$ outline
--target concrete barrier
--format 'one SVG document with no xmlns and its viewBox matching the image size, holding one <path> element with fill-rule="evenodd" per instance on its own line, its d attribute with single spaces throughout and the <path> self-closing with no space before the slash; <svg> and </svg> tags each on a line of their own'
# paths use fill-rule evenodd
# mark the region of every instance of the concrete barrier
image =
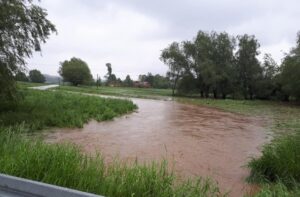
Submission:
<svg viewBox="0 0 300 197">
<path fill-rule="evenodd" d="M 79 191 L 62 187 L 57 186 L 43 183 L 26 179 L 16 177 L 3 174 L 0 173 L 0 197 L 104 197 L 97 195 L 93 194 Z"/>
</svg>

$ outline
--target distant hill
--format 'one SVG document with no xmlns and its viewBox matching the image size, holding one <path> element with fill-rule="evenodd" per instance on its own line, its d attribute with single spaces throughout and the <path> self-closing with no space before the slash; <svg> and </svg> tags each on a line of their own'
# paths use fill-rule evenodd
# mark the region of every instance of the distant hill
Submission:
<svg viewBox="0 0 300 197">
<path fill-rule="evenodd" d="M 46 83 L 49 83 L 54 84 L 52 83 L 58 84 L 61 80 L 62 82 L 62 78 L 58 76 L 54 76 L 46 74 L 44 74 L 44 76 L 46 80 L 45 84 Z"/>
</svg>

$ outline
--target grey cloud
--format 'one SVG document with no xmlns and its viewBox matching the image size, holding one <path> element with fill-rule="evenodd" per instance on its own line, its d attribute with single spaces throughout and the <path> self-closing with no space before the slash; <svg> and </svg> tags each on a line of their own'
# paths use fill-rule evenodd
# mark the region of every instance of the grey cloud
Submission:
<svg viewBox="0 0 300 197">
<path fill-rule="evenodd" d="M 33 59 L 29 60 L 29 68 L 40 68 L 44 73 L 57 74 L 58 62 L 75 56 L 80 57 L 89 64 L 94 75 L 99 74 L 104 75 L 106 71 L 105 62 L 111 62 L 115 73 L 123 78 L 130 73 L 135 79 L 138 74 L 149 72 L 164 74 L 167 68 L 159 60 L 160 51 L 171 42 L 192 39 L 199 30 L 212 31 L 226 31 L 234 35 L 247 33 L 256 35 L 262 46 L 261 53 L 270 52 L 278 62 L 282 57 L 281 49 L 286 52 L 295 42 L 296 33 L 299 29 L 298 22 L 300 18 L 299 8 L 300 4 L 299 0 L 287 0 L 283 2 L 279 0 L 187 0 L 154 0 L 150 1 L 134 0 L 63 0 L 44 0 L 41 4 L 49 12 L 49 17 L 57 26 L 59 36 L 52 36 L 47 44 L 43 46 L 43 56 L 36 54 Z"/>
</svg>

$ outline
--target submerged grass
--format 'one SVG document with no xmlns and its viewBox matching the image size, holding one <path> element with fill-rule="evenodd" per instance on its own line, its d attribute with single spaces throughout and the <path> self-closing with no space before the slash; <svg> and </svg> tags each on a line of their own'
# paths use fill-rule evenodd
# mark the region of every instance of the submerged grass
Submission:
<svg viewBox="0 0 300 197">
<path fill-rule="evenodd" d="M 177 101 L 183 103 L 213 107 L 227 111 L 241 114 L 260 117 L 269 119 L 271 122 L 271 126 L 270 124 L 272 130 L 283 134 L 290 133 L 300 129 L 300 106 L 296 104 L 291 104 L 282 102 L 255 100 L 238 100 L 224 99 L 226 100 L 218 99 L 203 99 L 181 98 L 176 98 Z"/>
<path fill-rule="evenodd" d="M 37 139 L 27 139 L 19 134 L 24 132 L 22 127 L 15 127 L 14 129 L 10 128 L 1 129 L 0 134 L 0 172 L 16 176 L 44 182 L 88 192 L 108 196 L 120 197 L 145 196 L 162 196 L 188 196 L 213 197 L 222 196 L 214 182 L 207 179 L 202 179 L 179 182 L 174 174 L 167 170 L 167 166 L 166 162 L 140 165 L 136 163 L 131 165 L 127 165 L 116 161 L 109 165 L 106 165 L 103 159 L 100 155 L 93 157 L 82 154 L 76 146 L 68 144 L 47 144 Z"/>
<path fill-rule="evenodd" d="M 110 120 L 117 116 L 130 112 L 138 107 L 129 100 L 109 99 L 91 96 L 76 95 L 67 93 L 47 91 L 31 90 L 23 90 L 24 98 L 18 105 L 16 108 L 0 112 L 0 126 L 12 126 L 18 124 L 24 123 L 29 126 L 32 130 L 50 127 L 81 127 L 90 120 L 94 119 L 98 121 Z"/>
</svg>

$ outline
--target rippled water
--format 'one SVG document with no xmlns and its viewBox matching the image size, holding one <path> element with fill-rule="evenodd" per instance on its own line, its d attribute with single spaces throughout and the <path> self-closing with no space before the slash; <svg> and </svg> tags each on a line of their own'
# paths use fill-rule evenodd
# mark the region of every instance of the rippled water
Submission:
<svg viewBox="0 0 300 197">
<path fill-rule="evenodd" d="M 75 143 L 81 146 L 84 151 L 92 153 L 101 151 L 108 162 L 117 156 L 125 161 L 130 161 L 137 160 L 141 162 L 146 162 L 154 160 L 160 161 L 163 158 L 169 160 L 170 165 L 174 167 L 175 172 L 183 178 L 197 176 L 211 177 L 217 181 L 222 191 L 231 191 L 229 196 L 241 196 L 246 192 L 253 190 L 254 187 L 247 185 L 244 180 L 248 174 L 248 170 L 244 167 L 251 156 L 256 156 L 260 153 L 259 148 L 266 140 L 266 132 L 264 128 L 264 121 L 254 118 L 227 112 L 211 108 L 178 103 L 174 101 L 166 101 L 139 99 L 132 99 L 139 107 L 138 111 L 124 116 L 108 122 L 100 122 L 92 121 L 84 126 L 82 129 L 55 129 L 47 135 L 47 140 L 51 142 L 59 142 L 66 141 Z"/>
</svg>

